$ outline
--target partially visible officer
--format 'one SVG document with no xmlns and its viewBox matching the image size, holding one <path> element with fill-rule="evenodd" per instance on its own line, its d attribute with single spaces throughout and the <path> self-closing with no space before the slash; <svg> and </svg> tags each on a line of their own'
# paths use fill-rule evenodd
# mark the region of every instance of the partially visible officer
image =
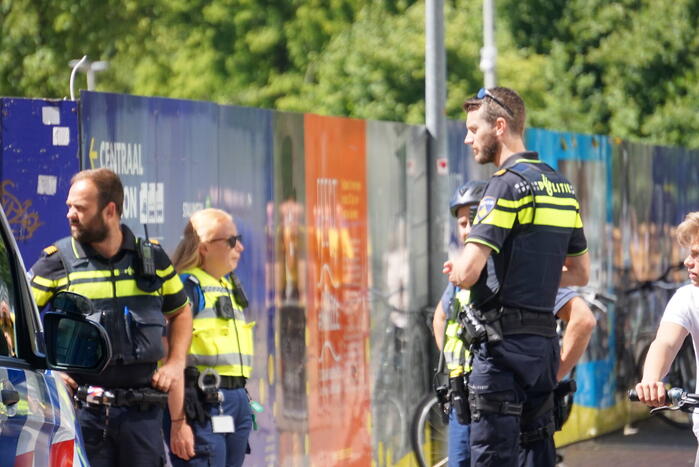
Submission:
<svg viewBox="0 0 699 467">
<path fill-rule="evenodd" d="M 470 353 L 461 338 L 461 326 L 456 315 L 461 308 L 467 306 L 470 300 L 468 291 L 449 284 L 445 289 L 441 299 L 436 308 L 433 320 L 433 327 L 436 343 L 442 353 L 449 376 L 449 387 L 451 395 L 448 432 L 448 458 L 449 466 L 468 466 L 470 462 L 470 452 L 469 447 L 470 431 L 467 394 L 464 385 L 464 377 L 470 370 Z M 469 181 L 457 189 L 450 201 L 450 212 L 457 221 L 457 236 L 461 246 L 466 240 L 476 213 L 476 209 L 488 183 L 481 181 Z"/>
<path fill-rule="evenodd" d="M 242 287 L 234 272 L 244 250 L 242 239 L 231 216 L 223 210 L 208 208 L 194 213 L 185 227 L 183 237 L 173 256 L 173 262 L 182 279 L 193 308 L 193 336 L 185 370 L 186 406 L 187 421 L 195 431 L 197 456 L 185 463 L 180 459 L 172 457 L 173 465 L 220 466 L 239 466 L 243 464 L 248 447 L 248 437 L 253 424 L 253 417 L 245 385 L 252 372 L 253 350 L 253 322 L 247 322 L 244 312 L 249 304 Z"/>
<path fill-rule="evenodd" d="M 483 90 L 465 102 L 467 134 L 465 144 L 471 145 L 475 159 L 479 164 L 493 163 L 499 168 L 490 180 L 463 252 L 453 261 L 445 262 L 443 271 L 452 283 L 471 292 L 471 307 L 467 308 L 464 322 L 467 338 L 475 344 L 469 394 L 472 417 L 471 436 L 472 466 L 555 466 L 553 396 L 560 356 L 555 321 L 552 310 L 559 286 L 586 285 L 589 274 L 589 258 L 578 205 L 573 188 L 567 180 L 539 159 L 537 153 L 526 151 L 523 140 L 525 107 L 521 97 L 511 89 L 498 87 Z"/>
<path fill-rule="evenodd" d="M 470 292 L 448 284 L 435 310 L 433 328 L 437 346 L 443 353 L 446 366 L 449 373 L 449 385 L 452 397 L 449 417 L 448 438 L 448 452 L 449 466 L 466 467 L 470 465 L 470 412 L 465 416 L 458 413 L 468 407 L 458 407 L 459 403 L 468 403 L 466 397 L 462 400 L 455 394 L 461 390 L 463 396 L 467 394 L 463 387 L 464 376 L 470 372 L 470 352 L 465 347 L 461 337 L 461 324 L 458 319 L 458 311 L 468 305 L 470 298 Z M 569 374 L 582 355 L 589 342 L 596 320 L 592 312 L 585 302 L 576 292 L 569 288 L 560 288 L 557 294 L 553 310 L 553 314 L 567 324 L 562 343 L 557 382 Z M 483 195 L 487 184 L 481 181 L 469 181 L 456 190 L 450 202 L 450 212 L 457 221 L 457 232 L 459 241 L 465 243 L 476 214 L 475 210 Z"/>
<path fill-rule="evenodd" d="M 79 172 L 72 178 L 67 203 L 71 235 L 46 248 L 30 271 L 32 291 L 38 306 L 43 309 L 58 291 L 65 290 L 81 294 L 91 299 L 96 311 L 92 318 L 101 322 L 110 337 L 113 353 L 109 366 L 99 375 L 63 374 L 65 382 L 79 395 L 87 395 L 91 403 L 84 402 L 77 412 L 91 466 L 164 466 L 165 456 L 162 428 L 163 409 L 167 401 L 167 392 L 178 388 L 181 397 L 186 354 L 190 343 L 192 324 L 191 312 L 183 286 L 168 257 L 159 245 L 135 237 L 129 228 L 120 223 L 124 198 L 123 186 L 118 176 L 110 170 L 102 168 Z M 183 456 L 193 455 L 192 433 L 173 432 L 173 446 Z M 181 398 L 171 406 L 173 418 L 183 418 L 183 402 Z M 169 323 L 168 352 L 165 356 L 162 339 L 166 318 Z M 165 357 L 164 362 L 159 368 L 158 361 Z"/>
</svg>

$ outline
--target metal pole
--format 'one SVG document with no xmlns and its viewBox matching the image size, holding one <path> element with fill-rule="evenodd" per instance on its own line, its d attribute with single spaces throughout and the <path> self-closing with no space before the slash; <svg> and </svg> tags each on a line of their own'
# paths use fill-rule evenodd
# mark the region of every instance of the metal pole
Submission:
<svg viewBox="0 0 699 467">
<path fill-rule="evenodd" d="M 496 69 L 497 49 L 495 43 L 494 8 L 495 0 L 484 0 L 483 5 L 483 27 L 484 45 L 481 51 L 480 69 L 484 72 L 484 87 L 489 88 L 496 86 Z"/>
<path fill-rule="evenodd" d="M 438 300 L 445 282 L 441 269 L 447 253 L 448 211 L 449 188 L 445 106 L 446 98 L 446 57 L 444 45 L 444 13 L 443 0 L 426 0 L 425 26 L 426 34 L 425 104 L 428 145 L 427 161 L 429 178 L 429 264 L 430 270 L 428 275 L 430 279 L 429 292 L 430 303 L 434 303 Z"/>
<path fill-rule="evenodd" d="M 88 67 L 86 71 L 87 83 L 87 90 L 92 92 L 95 88 L 95 71 L 91 66 L 89 67 Z"/>
</svg>

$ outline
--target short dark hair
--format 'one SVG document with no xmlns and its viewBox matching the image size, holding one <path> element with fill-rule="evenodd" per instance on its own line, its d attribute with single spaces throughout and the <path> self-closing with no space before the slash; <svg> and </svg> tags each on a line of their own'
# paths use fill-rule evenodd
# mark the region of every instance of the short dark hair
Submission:
<svg viewBox="0 0 699 467">
<path fill-rule="evenodd" d="M 124 195 L 123 185 L 118 175 L 110 169 L 102 168 L 84 170 L 79 172 L 74 175 L 71 180 L 71 186 L 77 182 L 83 180 L 89 180 L 93 182 L 97 189 L 98 193 L 98 206 L 100 211 L 105 208 L 110 201 L 115 203 L 118 216 L 121 217 L 123 211 Z"/>
<path fill-rule="evenodd" d="M 484 109 L 484 118 L 489 124 L 494 124 L 497 118 L 504 118 L 513 132 L 523 136 L 526 117 L 526 108 L 523 100 L 517 92 L 509 88 L 503 87 L 494 87 L 486 90 L 501 102 L 499 103 L 486 96 L 480 99 L 475 97 L 466 100 L 462 108 L 467 112 L 478 110 L 482 105 Z M 512 111 L 511 115 L 508 110 Z"/>
</svg>

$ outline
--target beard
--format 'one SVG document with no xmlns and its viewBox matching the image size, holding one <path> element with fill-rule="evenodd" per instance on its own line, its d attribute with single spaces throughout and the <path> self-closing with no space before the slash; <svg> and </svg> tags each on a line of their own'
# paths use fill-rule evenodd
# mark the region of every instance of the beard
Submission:
<svg viewBox="0 0 699 467">
<path fill-rule="evenodd" d="M 478 154 L 475 158 L 476 162 L 482 165 L 495 162 L 496 158 L 500 152 L 502 148 L 502 143 L 498 140 L 494 134 L 490 134 L 484 141 Z"/>
<path fill-rule="evenodd" d="M 79 242 L 88 244 L 101 242 L 107 238 L 109 231 L 108 226 L 99 213 L 94 216 L 95 217 L 84 224 L 80 224 L 79 222 L 71 223 L 72 236 Z"/>
</svg>

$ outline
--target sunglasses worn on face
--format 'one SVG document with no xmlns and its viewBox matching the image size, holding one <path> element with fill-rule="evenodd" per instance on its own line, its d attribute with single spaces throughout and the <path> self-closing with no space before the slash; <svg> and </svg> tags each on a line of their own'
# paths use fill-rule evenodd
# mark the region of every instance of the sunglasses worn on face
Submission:
<svg viewBox="0 0 699 467">
<path fill-rule="evenodd" d="M 487 97 L 491 99 L 498 104 L 505 110 L 506 110 L 511 117 L 514 117 L 514 114 L 512 110 L 500 100 L 497 98 L 489 91 L 485 88 L 481 88 L 476 95 L 476 99 L 482 100 Z"/>
<path fill-rule="evenodd" d="M 234 248 L 239 241 L 242 241 L 242 235 L 236 235 L 226 238 L 220 238 L 211 240 L 210 242 L 221 241 L 225 241 L 229 244 L 227 245 L 231 248 Z"/>
</svg>

